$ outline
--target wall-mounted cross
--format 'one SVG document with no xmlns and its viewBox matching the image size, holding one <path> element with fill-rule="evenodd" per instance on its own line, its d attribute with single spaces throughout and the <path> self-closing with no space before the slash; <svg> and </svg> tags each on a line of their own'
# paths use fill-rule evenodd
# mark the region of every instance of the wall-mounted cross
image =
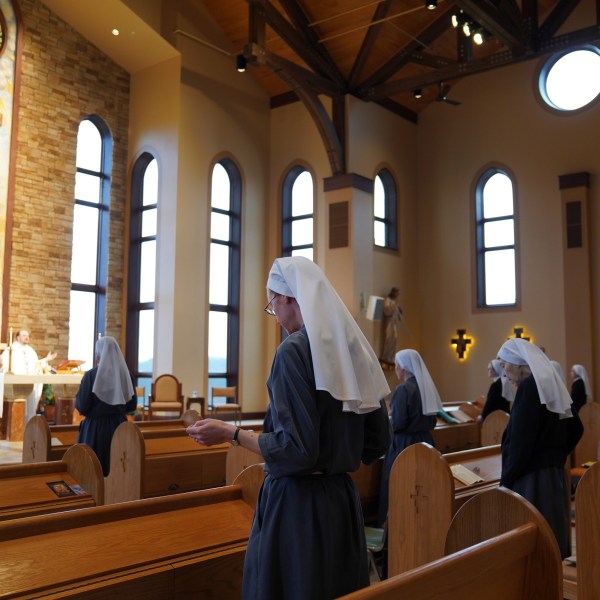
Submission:
<svg viewBox="0 0 600 600">
<path fill-rule="evenodd" d="M 466 329 L 457 329 L 457 337 L 451 339 L 451 345 L 455 346 L 455 350 L 458 356 L 459 360 L 463 360 L 466 354 L 468 345 L 472 344 L 472 338 L 466 337 Z"/>
<path fill-rule="evenodd" d="M 529 336 L 525 336 L 523 335 L 525 328 L 523 327 L 517 327 L 513 328 L 514 337 L 523 339 L 527 341 L 531 341 L 531 339 Z"/>
</svg>

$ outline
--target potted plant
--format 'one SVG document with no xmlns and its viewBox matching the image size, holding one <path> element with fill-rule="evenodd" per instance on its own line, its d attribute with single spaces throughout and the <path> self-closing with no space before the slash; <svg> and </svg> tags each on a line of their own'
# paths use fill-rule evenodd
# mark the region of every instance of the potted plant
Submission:
<svg viewBox="0 0 600 600">
<path fill-rule="evenodd" d="M 43 384 L 42 393 L 41 403 L 44 416 L 47 421 L 55 422 L 55 398 L 52 386 L 49 384 Z"/>
</svg>

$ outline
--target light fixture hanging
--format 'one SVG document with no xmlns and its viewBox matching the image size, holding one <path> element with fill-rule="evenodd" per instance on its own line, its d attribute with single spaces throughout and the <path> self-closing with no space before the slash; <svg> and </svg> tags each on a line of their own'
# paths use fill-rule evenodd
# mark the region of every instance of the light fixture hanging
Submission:
<svg viewBox="0 0 600 600">
<path fill-rule="evenodd" d="M 240 54 L 236 55 L 236 68 L 238 72 L 245 72 L 247 63 L 246 59 L 243 54 Z"/>
<path fill-rule="evenodd" d="M 422 98 L 423 94 L 423 92 L 422 88 L 418 88 L 413 91 L 413 96 L 415 99 L 419 99 Z"/>
<path fill-rule="evenodd" d="M 426 0 L 425 3 L 425 7 L 429 10 L 433 10 L 437 8 L 437 0 Z"/>
</svg>

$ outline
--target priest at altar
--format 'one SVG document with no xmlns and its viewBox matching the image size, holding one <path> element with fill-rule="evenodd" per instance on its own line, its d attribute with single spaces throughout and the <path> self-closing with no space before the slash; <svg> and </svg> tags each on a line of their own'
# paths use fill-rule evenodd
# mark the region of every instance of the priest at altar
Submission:
<svg viewBox="0 0 600 600">
<path fill-rule="evenodd" d="M 30 336 L 27 330 L 22 329 L 17 334 L 14 342 L 11 341 L 10 346 L 5 349 L 0 356 L 0 367 L 4 373 L 11 372 L 17 375 L 30 375 L 41 374 L 45 372 L 49 361 L 54 359 L 58 355 L 54 352 L 49 352 L 44 358 L 40 360 L 36 352 L 29 344 Z M 25 419 L 26 421 L 35 415 L 38 402 L 41 395 L 43 384 L 39 383 L 33 386 L 33 390 L 27 398 Z"/>
</svg>

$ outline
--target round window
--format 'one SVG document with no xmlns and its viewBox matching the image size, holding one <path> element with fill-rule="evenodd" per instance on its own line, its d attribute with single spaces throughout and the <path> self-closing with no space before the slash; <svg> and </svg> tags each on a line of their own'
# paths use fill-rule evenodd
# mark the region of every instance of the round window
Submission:
<svg viewBox="0 0 600 600">
<path fill-rule="evenodd" d="M 587 46 L 555 55 L 545 63 L 540 74 L 539 84 L 541 96 L 550 107 L 560 111 L 573 111 L 588 105 L 600 95 L 600 50 L 593 46 Z"/>
</svg>

